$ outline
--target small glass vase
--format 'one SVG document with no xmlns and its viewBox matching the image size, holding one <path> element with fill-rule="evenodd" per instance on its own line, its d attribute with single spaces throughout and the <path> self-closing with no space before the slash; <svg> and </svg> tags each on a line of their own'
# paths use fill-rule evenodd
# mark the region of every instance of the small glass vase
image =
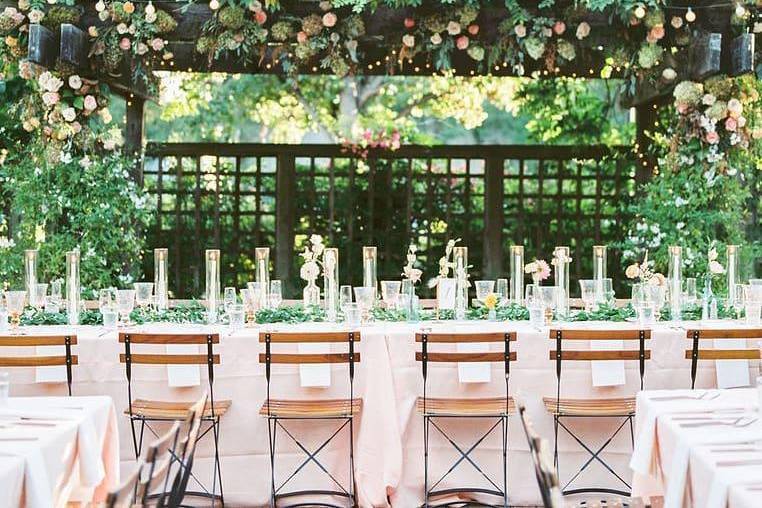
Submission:
<svg viewBox="0 0 762 508">
<path fill-rule="evenodd" d="M 487 319 L 490 321 L 497 321 L 497 316 L 496 309 L 493 308 L 488 310 L 488 314 Z"/>
<path fill-rule="evenodd" d="M 316 306 L 320 306 L 320 289 L 316 284 L 314 280 L 309 280 L 307 285 L 303 291 L 303 303 L 304 307 Z"/>
<path fill-rule="evenodd" d="M 705 279 L 705 284 L 702 308 L 702 320 L 714 320 L 718 319 L 718 303 L 712 289 L 712 283 L 711 276 L 707 275 Z"/>
</svg>

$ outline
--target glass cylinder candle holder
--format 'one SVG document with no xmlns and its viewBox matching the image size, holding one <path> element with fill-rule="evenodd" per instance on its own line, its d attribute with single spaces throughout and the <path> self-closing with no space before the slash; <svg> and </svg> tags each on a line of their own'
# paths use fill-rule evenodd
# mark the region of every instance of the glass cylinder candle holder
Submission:
<svg viewBox="0 0 762 508">
<path fill-rule="evenodd" d="M 255 249 L 255 260 L 256 276 L 255 280 L 260 283 L 260 300 L 262 308 L 269 308 L 268 289 L 270 285 L 269 260 L 270 254 L 270 247 L 259 247 Z"/>
<path fill-rule="evenodd" d="M 205 298 L 207 306 L 207 319 L 210 324 L 216 323 L 219 311 L 220 293 L 220 250 L 216 249 L 209 249 L 205 251 Z"/>
<path fill-rule="evenodd" d="M 323 263 L 324 261 L 324 288 L 325 308 L 327 321 L 332 322 L 336 322 L 339 308 L 339 252 L 337 248 L 326 248 L 324 252 Z"/>
<path fill-rule="evenodd" d="M 727 259 L 726 268 L 728 299 L 728 307 L 735 306 L 738 302 L 737 288 L 740 279 L 739 274 L 739 253 L 740 246 L 736 245 L 727 245 L 726 249 Z"/>
<path fill-rule="evenodd" d="M 68 323 L 71 325 L 77 325 L 79 321 L 80 289 L 80 254 L 79 250 L 75 250 L 66 252 L 66 283 L 67 313 Z"/>
<path fill-rule="evenodd" d="M 568 246 L 556 246 L 553 252 L 554 259 L 553 259 L 555 278 L 555 287 L 558 288 L 556 294 L 558 298 L 556 305 L 556 311 L 559 316 L 567 316 L 569 313 L 569 297 L 570 283 L 569 279 L 570 249 Z"/>
<path fill-rule="evenodd" d="M 510 257 L 509 261 L 510 273 L 510 289 L 509 302 L 520 305 L 523 304 L 524 298 L 524 247 L 520 245 L 512 245 L 510 248 Z"/>
<path fill-rule="evenodd" d="M 363 246 L 362 250 L 363 258 L 363 287 L 371 287 L 375 289 L 377 288 L 377 247 L 373 246 Z"/>
<path fill-rule="evenodd" d="M 38 249 L 29 249 L 24 251 L 24 262 L 25 284 L 25 288 L 27 292 L 27 298 L 30 303 L 35 302 L 35 293 L 37 285 Z"/>
<path fill-rule="evenodd" d="M 455 247 L 453 250 L 453 259 L 456 284 L 455 318 L 459 320 L 465 319 L 466 311 L 468 307 L 468 247 Z"/>
<path fill-rule="evenodd" d="M 595 287 L 596 297 L 596 302 L 601 303 L 605 300 L 603 281 L 607 275 L 607 247 L 604 245 L 593 245 L 593 280 L 596 281 Z"/>
<path fill-rule="evenodd" d="M 668 246 L 668 284 L 670 308 L 672 320 L 679 320 L 681 316 L 682 292 L 682 248 L 679 246 Z"/>
<path fill-rule="evenodd" d="M 159 311 L 166 310 L 169 308 L 168 288 L 168 249 L 164 248 L 156 248 L 154 251 L 154 287 L 156 306 Z"/>
</svg>

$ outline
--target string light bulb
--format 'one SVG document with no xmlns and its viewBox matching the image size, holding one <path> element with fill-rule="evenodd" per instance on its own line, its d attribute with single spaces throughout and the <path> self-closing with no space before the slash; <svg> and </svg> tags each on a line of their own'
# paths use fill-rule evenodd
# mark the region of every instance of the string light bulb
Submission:
<svg viewBox="0 0 762 508">
<path fill-rule="evenodd" d="M 746 13 L 746 9 L 744 7 L 741 3 L 737 3 L 735 9 L 735 13 L 736 17 L 741 18 L 745 17 Z"/>
<path fill-rule="evenodd" d="M 646 10 L 645 9 L 642 5 L 638 5 L 634 10 L 634 14 L 636 18 L 640 19 L 644 18 L 646 14 Z"/>
<path fill-rule="evenodd" d="M 685 18 L 687 22 L 691 23 L 695 21 L 696 19 L 696 15 L 694 11 L 689 7 L 685 15 Z"/>
<path fill-rule="evenodd" d="M 219 9 L 220 5 L 219 1 L 217 0 L 210 0 L 209 7 L 211 10 L 215 10 Z"/>
</svg>

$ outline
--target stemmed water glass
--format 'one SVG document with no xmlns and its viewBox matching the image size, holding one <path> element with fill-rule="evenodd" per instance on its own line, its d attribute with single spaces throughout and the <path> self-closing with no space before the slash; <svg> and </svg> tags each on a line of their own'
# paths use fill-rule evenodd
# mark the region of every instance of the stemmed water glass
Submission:
<svg viewBox="0 0 762 508">
<path fill-rule="evenodd" d="M 148 282 L 138 282 L 134 284 L 134 291 L 135 301 L 143 312 L 152 302 L 152 297 L 153 293 L 154 283 Z"/>
<path fill-rule="evenodd" d="M 581 279 L 579 282 L 581 293 L 581 297 L 586 312 L 590 312 L 595 309 L 597 297 L 596 288 L 598 284 L 598 281 L 591 279 Z"/>
<path fill-rule="evenodd" d="M 493 280 L 479 280 L 475 282 L 476 293 L 476 297 L 479 302 L 483 304 L 486 297 L 490 294 L 494 293 L 495 281 Z"/>
<path fill-rule="evenodd" d="M 501 303 L 507 301 L 509 294 L 509 286 L 508 279 L 504 278 L 499 278 L 501 279 L 497 279 L 496 288 L 496 292 L 499 299 Z"/>
<path fill-rule="evenodd" d="M 685 286 L 684 290 L 682 294 L 682 299 L 683 303 L 687 306 L 694 306 L 698 300 L 698 296 L 696 278 L 690 277 L 685 279 Z"/>
<path fill-rule="evenodd" d="M 111 327 L 115 326 L 118 318 L 117 297 L 117 290 L 113 287 L 99 290 L 99 309 L 101 313 L 104 327 Z"/>
<path fill-rule="evenodd" d="M 370 312 L 373 306 L 375 297 L 375 288 L 371 287 L 355 287 L 354 292 L 355 298 L 362 314 L 362 319 L 364 322 L 370 320 Z"/>
<path fill-rule="evenodd" d="M 130 323 L 130 315 L 134 308 L 135 302 L 135 290 L 124 289 L 126 290 L 117 290 L 116 300 L 117 310 L 121 317 L 121 321 L 124 326 L 128 326 Z"/>
<path fill-rule="evenodd" d="M 237 291 L 235 287 L 225 287 L 223 295 L 223 307 L 226 314 L 230 314 L 231 306 L 237 303 Z"/>
<path fill-rule="evenodd" d="M 34 285 L 33 290 L 33 294 L 31 297 L 31 304 L 37 311 L 41 311 L 44 309 L 47 297 L 47 293 L 48 283 L 39 283 Z"/>
<path fill-rule="evenodd" d="M 51 292 L 49 300 L 50 306 L 49 312 L 54 313 L 58 313 L 62 305 L 62 281 L 59 279 L 56 280 L 52 280 L 50 284 Z"/>
<path fill-rule="evenodd" d="M 276 279 L 270 281 L 269 294 L 269 299 L 270 307 L 274 309 L 278 308 L 281 304 L 283 299 L 282 294 L 282 286 L 281 281 Z"/>
<path fill-rule="evenodd" d="M 258 287 L 252 289 L 251 287 L 241 290 L 242 301 L 244 310 L 246 313 L 246 320 L 247 324 L 253 324 L 256 320 L 256 313 L 259 308 L 260 293 Z M 258 285 L 260 283 L 254 283 Z"/>
<path fill-rule="evenodd" d="M 386 308 L 390 309 L 395 307 L 399 297 L 402 285 L 401 281 L 381 281 L 381 289 L 382 299 Z"/>
<path fill-rule="evenodd" d="M 20 319 L 26 302 L 27 292 L 22 290 L 17 290 L 15 291 L 6 291 L 5 295 L 7 303 L 7 307 L 10 318 L 11 329 L 11 333 L 16 334 L 20 333 L 19 331 Z"/>
</svg>

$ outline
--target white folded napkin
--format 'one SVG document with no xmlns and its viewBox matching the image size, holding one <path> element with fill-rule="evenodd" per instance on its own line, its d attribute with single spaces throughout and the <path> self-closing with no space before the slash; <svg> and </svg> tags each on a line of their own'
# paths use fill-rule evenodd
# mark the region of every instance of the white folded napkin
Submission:
<svg viewBox="0 0 762 508">
<path fill-rule="evenodd" d="M 491 364 L 487 362 L 458 362 L 458 374 L 460 383 L 489 383 L 491 380 Z M 477 353 L 485 351 L 486 343 L 457 343 L 457 352 L 462 353 Z"/>
<path fill-rule="evenodd" d="M 748 360 L 715 360 L 717 388 L 729 388 L 746 387 L 750 386 L 749 364 Z M 746 339 L 715 339 L 714 344 L 715 349 L 746 349 Z"/>
<path fill-rule="evenodd" d="M 173 387 L 191 387 L 200 385 L 200 365 L 167 365 L 168 386 Z M 165 346 L 167 354 L 199 354 L 199 347 L 195 344 L 169 344 Z"/>
<path fill-rule="evenodd" d="M 331 364 L 299 364 L 300 384 L 301 387 L 315 387 L 322 388 L 331 386 Z M 330 344 L 326 343 L 298 343 L 298 350 L 300 354 L 322 354 L 331 352 Z"/>
<path fill-rule="evenodd" d="M 592 381 L 594 387 L 617 386 L 626 384 L 625 368 L 625 364 L 623 360 L 601 360 L 601 361 L 591 361 Z M 590 349 L 594 351 L 613 350 L 621 350 L 625 347 L 623 341 L 619 340 L 592 340 L 590 343 Z"/>
</svg>

